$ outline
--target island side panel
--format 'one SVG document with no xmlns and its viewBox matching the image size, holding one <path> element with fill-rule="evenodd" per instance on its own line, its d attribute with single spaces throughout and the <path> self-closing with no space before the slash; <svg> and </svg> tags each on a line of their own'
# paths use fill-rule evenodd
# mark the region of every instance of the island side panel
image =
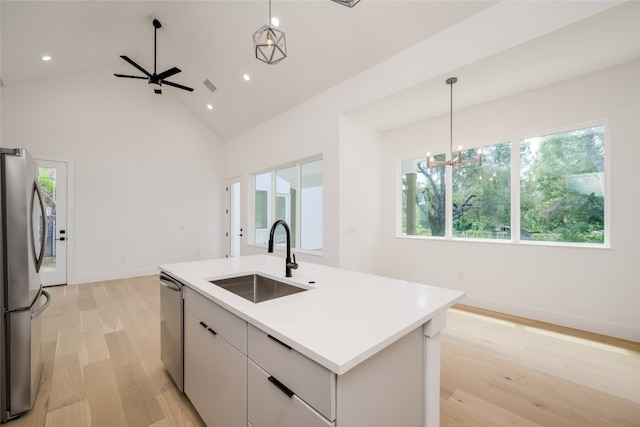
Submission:
<svg viewBox="0 0 640 427">
<path fill-rule="evenodd" d="M 353 427 L 421 426 L 423 422 L 424 390 L 423 381 L 425 377 L 424 370 L 425 349 L 423 328 L 419 327 L 383 350 L 338 377 L 337 382 L 337 422 L 342 427 Z"/>
<path fill-rule="evenodd" d="M 424 427 L 439 427 L 440 423 L 440 369 L 441 361 L 440 356 L 441 352 L 440 333 L 444 328 L 446 324 L 446 310 L 432 319 L 424 325 L 424 330 L 425 378 L 424 385 L 425 389 L 424 422 Z"/>
</svg>

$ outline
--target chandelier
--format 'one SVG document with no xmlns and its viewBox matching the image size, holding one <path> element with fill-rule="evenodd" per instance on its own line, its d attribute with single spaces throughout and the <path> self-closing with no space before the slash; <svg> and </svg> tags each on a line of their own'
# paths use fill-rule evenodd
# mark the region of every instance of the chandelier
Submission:
<svg viewBox="0 0 640 427">
<path fill-rule="evenodd" d="M 462 171 L 462 164 L 475 163 L 480 167 L 482 163 L 482 158 L 480 149 L 478 147 L 476 157 L 473 159 L 462 159 L 462 147 L 458 146 L 456 158 L 453 157 L 453 85 L 459 80 L 455 77 L 451 77 L 446 80 L 446 84 L 450 86 L 450 137 L 449 158 L 445 160 L 441 161 L 436 160 L 434 156 L 427 152 L 427 166 L 431 174 L 434 167 L 457 165 L 458 171 Z"/>
<path fill-rule="evenodd" d="M 272 19 L 271 14 L 271 0 L 269 0 L 269 23 L 264 25 L 253 34 L 253 40 L 256 58 L 268 64 L 275 64 L 286 58 L 286 46 L 285 33 L 271 26 Z"/>
</svg>

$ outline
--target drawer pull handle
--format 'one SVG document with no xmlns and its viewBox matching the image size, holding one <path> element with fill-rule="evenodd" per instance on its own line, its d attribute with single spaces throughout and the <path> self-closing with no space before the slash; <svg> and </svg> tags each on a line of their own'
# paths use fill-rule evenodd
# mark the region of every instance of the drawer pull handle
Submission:
<svg viewBox="0 0 640 427">
<path fill-rule="evenodd" d="M 268 335 L 268 339 L 269 338 L 274 341 L 285 347 L 290 350 L 292 349 L 291 347 L 283 342 L 276 338 L 271 335 Z"/>
<path fill-rule="evenodd" d="M 208 327 L 204 322 L 200 321 L 199 323 L 203 328 L 208 329 Z"/>
<path fill-rule="evenodd" d="M 207 328 L 208 331 L 214 335 L 218 335 L 217 334 L 213 329 L 209 328 Z"/>
<path fill-rule="evenodd" d="M 269 375 L 268 380 L 290 398 L 291 398 L 295 393 L 283 384 L 276 379 L 275 377 Z"/>
</svg>

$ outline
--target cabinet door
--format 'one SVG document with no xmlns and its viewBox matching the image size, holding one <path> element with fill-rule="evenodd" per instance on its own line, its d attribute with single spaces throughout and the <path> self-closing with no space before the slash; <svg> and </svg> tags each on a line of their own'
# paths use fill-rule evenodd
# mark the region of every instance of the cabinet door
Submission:
<svg viewBox="0 0 640 427">
<path fill-rule="evenodd" d="M 184 312 L 184 391 L 207 426 L 246 427 L 246 407 L 247 357 L 228 342 L 210 326 L 190 311 L 191 304 L 186 304 Z M 211 303 L 211 307 L 218 307 Z"/>
<path fill-rule="evenodd" d="M 240 352 L 219 335 L 209 334 L 209 353 L 208 388 L 209 392 L 207 398 L 208 411 L 210 412 L 211 422 L 204 420 L 209 426 L 242 427 L 246 426 L 246 394 L 247 372 L 247 357 Z"/>
<path fill-rule="evenodd" d="M 335 374 L 278 340 L 253 326 L 249 324 L 248 331 L 248 357 L 267 372 L 286 384 L 303 400 L 331 421 L 336 419 L 335 397 L 336 385 L 336 378 Z"/>
<path fill-rule="evenodd" d="M 203 419 L 207 425 L 211 425 L 206 416 L 208 407 L 207 403 L 208 341 L 207 330 L 200 324 L 200 320 L 195 317 L 190 311 L 184 310 L 184 390 L 194 407 Z"/>
<path fill-rule="evenodd" d="M 335 422 L 330 422 L 294 394 L 289 395 L 285 393 L 287 385 L 276 385 L 271 379 L 272 377 L 249 359 L 248 364 L 248 417 L 250 425 L 254 427 L 328 427 L 335 426 Z"/>
</svg>

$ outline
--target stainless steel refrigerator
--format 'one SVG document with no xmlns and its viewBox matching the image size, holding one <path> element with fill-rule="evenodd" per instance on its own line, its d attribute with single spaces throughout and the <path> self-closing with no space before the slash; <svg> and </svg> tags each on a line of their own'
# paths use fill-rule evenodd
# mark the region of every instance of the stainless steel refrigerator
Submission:
<svg viewBox="0 0 640 427">
<path fill-rule="evenodd" d="M 8 149 L 2 148 L 0 166 L 0 209 L 1 225 L 0 229 L 2 245 L 0 249 L 1 260 L 0 267 L 1 285 L 0 300 L 2 308 L 0 335 L 0 423 L 15 418 L 32 407 L 39 384 L 41 372 L 41 314 L 48 306 L 51 300 L 50 294 L 42 288 L 40 274 L 44 256 L 47 222 L 45 201 L 38 183 L 38 170 L 35 160 L 23 149 Z"/>
</svg>

